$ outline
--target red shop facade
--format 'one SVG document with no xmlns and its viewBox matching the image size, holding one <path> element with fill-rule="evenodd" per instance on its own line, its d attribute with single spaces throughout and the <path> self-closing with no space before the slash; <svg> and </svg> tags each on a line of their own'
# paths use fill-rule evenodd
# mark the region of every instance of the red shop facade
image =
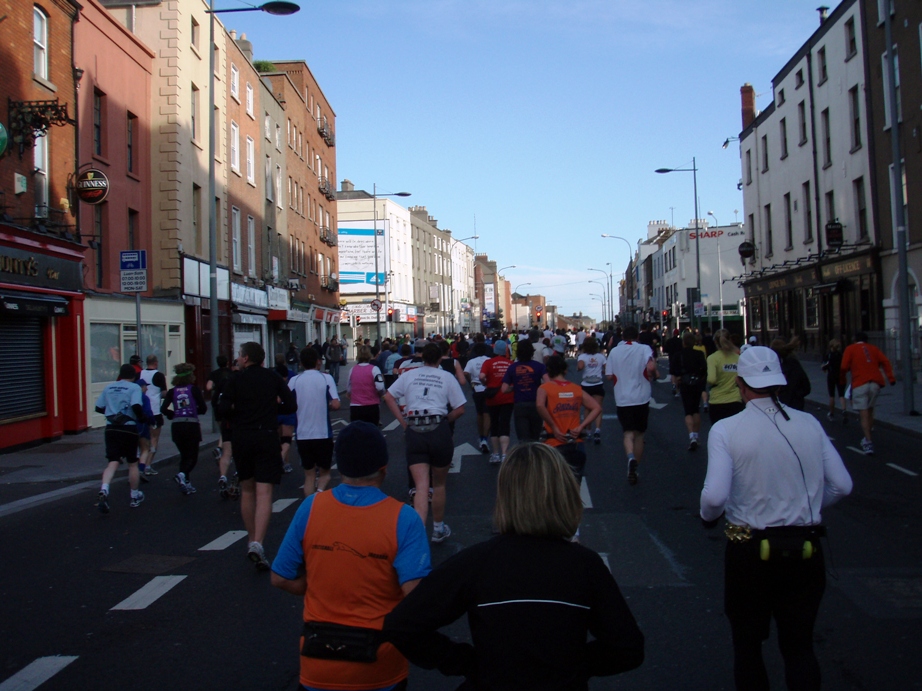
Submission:
<svg viewBox="0 0 922 691">
<path fill-rule="evenodd" d="M 0 223 L 0 383 L 0 453 L 50 440 L 87 429 L 86 388 L 84 341 L 84 296 L 82 292 L 82 266 L 84 247 L 74 242 Z"/>
</svg>

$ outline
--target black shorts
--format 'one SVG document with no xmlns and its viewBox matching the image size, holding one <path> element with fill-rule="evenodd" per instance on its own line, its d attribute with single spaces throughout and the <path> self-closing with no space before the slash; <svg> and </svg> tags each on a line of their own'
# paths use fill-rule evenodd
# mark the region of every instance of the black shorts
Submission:
<svg viewBox="0 0 922 691">
<path fill-rule="evenodd" d="M 154 416 L 155 422 L 150 428 L 155 429 L 162 428 L 165 424 L 164 420 L 164 416 L 161 414 L 157 414 Z"/>
<path fill-rule="evenodd" d="M 698 414 L 701 402 L 701 394 L 704 388 L 698 384 L 694 386 L 680 386 L 679 388 L 684 411 L 686 416 Z"/>
<path fill-rule="evenodd" d="M 454 450 L 453 439 L 449 424 L 445 419 L 434 429 L 427 432 L 418 432 L 411 426 L 407 427 L 405 436 L 407 465 L 427 464 L 437 468 L 445 468 L 451 464 Z"/>
<path fill-rule="evenodd" d="M 312 470 L 315 466 L 323 470 L 331 470 L 334 445 L 334 439 L 326 439 L 315 439 L 297 440 L 297 447 L 301 462 L 301 466 L 306 470 Z"/>
<path fill-rule="evenodd" d="M 231 425 L 227 422 L 222 420 L 220 423 L 220 431 L 221 443 L 228 443 L 232 442 L 232 429 Z"/>
<path fill-rule="evenodd" d="M 104 438 L 105 442 L 105 453 L 107 461 L 120 463 L 124 460 L 130 464 L 138 462 L 137 456 L 139 435 L 136 425 L 108 425 L 105 430 Z"/>
<path fill-rule="evenodd" d="M 564 458 L 576 476 L 577 482 L 581 482 L 584 472 L 587 456 L 586 458 L 585 445 L 581 442 L 563 444 L 554 447 Z"/>
<path fill-rule="evenodd" d="M 238 475 L 240 480 L 255 479 L 258 483 L 279 484 L 283 473 L 281 455 L 281 446 L 277 430 L 239 430 L 235 430 L 233 445 L 233 456 Z"/>
<path fill-rule="evenodd" d="M 377 426 L 380 422 L 380 405 L 376 404 L 374 405 L 354 405 L 350 406 L 350 422 L 361 421 L 368 422 Z"/>
<path fill-rule="evenodd" d="M 510 436 L 512 414 L 515 405 L 511 403 L 493 406 L 487 406 L 490 417 L 490 436 L 495 437 Z"/>
<path fill-rule="evenodd" d="M 840 384 L 837 379 L 827 378 L 827 388 L 829 397 L 832 398 L 837 395 L 843 399 L 845 395 L 846 385 Z"/>
<path fill-rule="evenodd" d="M 473 394 L 473 399 L 475 410 L 477 415 L 481 415 L 488 412 L 486 408 L 486 394 L 485 390 L 480 392 L 475 391 Z"/>
<path fill-rule="evenodd" d="M 644 404 L 632 406 L 616 407 L 618 417 L 624 432 L 632 431 L 644 434 L 647 429 L 649 410 L 649 403 Z"/>
<path fill-rule="evenodd" d="M 604 398 L 605 393 L 603 384 L 598 384 L 596 385 L 582 385 L 582 388 L 585 394 L 592 396 L 598 396 Z"/>
</svg>

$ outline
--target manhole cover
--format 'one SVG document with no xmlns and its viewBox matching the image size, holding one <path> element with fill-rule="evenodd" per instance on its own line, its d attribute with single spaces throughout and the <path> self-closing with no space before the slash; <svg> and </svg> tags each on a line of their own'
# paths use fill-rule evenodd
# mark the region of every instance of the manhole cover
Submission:
<svg viewBox="0 0 922 691">
<path fill-rule="evenodd" d="M 162 574 L 177 568 L 195 560 L 195 557 L 180 557 L 172 556 L 139 554 L 119 563 L 105 567 L 101 570 L 112 572 L 136 574 Z"/>
</svg>

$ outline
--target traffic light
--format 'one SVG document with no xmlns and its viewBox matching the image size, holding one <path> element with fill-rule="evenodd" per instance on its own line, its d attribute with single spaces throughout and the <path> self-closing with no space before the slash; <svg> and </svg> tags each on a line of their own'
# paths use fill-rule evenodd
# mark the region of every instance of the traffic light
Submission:
<svg viewBox="0 0 922 691">
<path fill-rule="evenodd" d="M 394 309 L 389 307 L 387 310 L 387 321 L 392 321 L 394 312 Z"/>
<path fill-rule="evenodd" d="M 669 317 L 669 311 L 667 310 L 662 310 L 662 316 L 665 320 L 666 319 Z"/>
<path fill-rule="evenodd" d="M 687 307 L 685 303 L 679 303 L 679 306 L 680 314 L 682 318 L 686 318 L 688 316 Z"/>
<path fill-rule="evenodd" d="M 362 319 L 361 315 L 357 315 L 359 314 L 355 315 L 355 324 L 358 325 L 361 323 Z"/>
</svg>

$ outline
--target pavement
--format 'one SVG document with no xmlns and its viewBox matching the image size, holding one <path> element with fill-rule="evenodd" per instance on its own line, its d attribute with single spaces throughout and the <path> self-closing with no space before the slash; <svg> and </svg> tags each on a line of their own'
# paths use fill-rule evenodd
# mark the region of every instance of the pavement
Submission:
<svg viewBox="0 0 922 691">
<path fill-rule="evenodd" d="M 103 428 L 97 428 L 28 449 L 0 455 L 0 517 L 80 490 L 98 483 L 105 466 Z M 884 429 L 894 429 L 922 439 L 922 416 L 910 416 L 903 413 L 903 382 L 881 389 L 875 411 L 876 425 Z M 806 360 L 801 362 L 811 381 L 813 392 L 807 397 L 809 410 L 819 416 L 829 408 L 825 376 L 818 362 Z M 170 437 L 170 421 L 166 421 L 153 464 L 156 469 L 171 465 L 180 457 Z M 204 451 L 217 446 L 219 434 L 212 430 L 210 412 L 202 421 L 203 442 L 200 447 Z M 352 366 L 351 362 L 340 371 L 339 390 L 343 393 Z M 922 410 L 922 385 L 914 384 L 915 410 Z M 857 431 L 857 413 L 850 409 L 848 414 Z M 123 477 L 128 474 L 125 466 L 115 477 Z"/>
</svg>

